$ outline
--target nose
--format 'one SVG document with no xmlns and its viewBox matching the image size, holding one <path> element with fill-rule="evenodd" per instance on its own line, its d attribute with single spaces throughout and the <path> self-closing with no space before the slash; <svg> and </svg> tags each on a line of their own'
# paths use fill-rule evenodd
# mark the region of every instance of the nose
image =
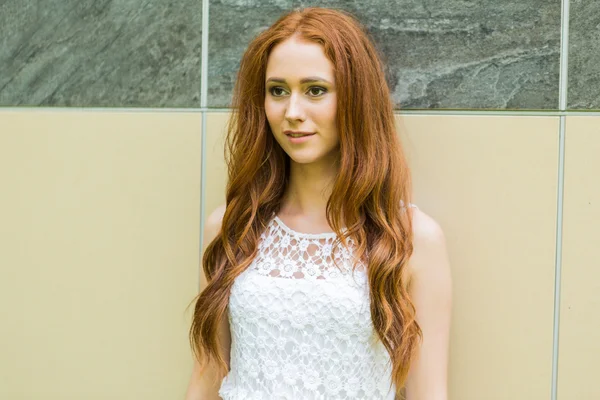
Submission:
<svg viewBox="0 0 600 400">
<path fill-rule="evenodd" d="M 285 115 L 286 120 L 291 123 L 298 121 L 304 121 L 305 117 L 304 111 L 301 102 L 301 98 L 296 94 L 290 95 Z"/>
</svg>

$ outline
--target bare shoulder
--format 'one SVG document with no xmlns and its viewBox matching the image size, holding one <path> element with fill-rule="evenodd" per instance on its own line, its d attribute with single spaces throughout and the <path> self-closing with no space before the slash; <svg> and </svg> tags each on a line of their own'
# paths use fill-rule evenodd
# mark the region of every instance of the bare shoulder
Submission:
<svg viewBox="0 0 600 400">
<path fill-rule="evenodd" d="M 415 243 L 423 245 L 436 243 L 445 242 L 445 235 L 439 223 L 433 218 L 418 208 L 413 208 L 413 215 L 412 223 L 413 227 L 413 239 Z"/>
<path fill-rule="evenodd" d="M 449 266 L 446 244 L 446 237 L 439 223 L 433 218 L 416 207 L 413 211 L 413 217 L 412 221 L 413 229 L 413 253 L 409 262 L 412 272 L 418 276 L 420 274 L 448 274 Z"/>
</svg>

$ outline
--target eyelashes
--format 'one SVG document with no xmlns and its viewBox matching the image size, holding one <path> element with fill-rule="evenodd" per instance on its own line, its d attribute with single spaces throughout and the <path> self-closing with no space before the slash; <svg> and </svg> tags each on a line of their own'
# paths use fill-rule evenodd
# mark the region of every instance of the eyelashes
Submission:
<svg viewBox="0 0 600 400">
<path fill-rule="evenodd" d="M 320 97 L 327 93 L 327 89 L 319 86 L 311 86 L 306 93 L 311 97 Z M 272 96 L 277 97 L 283 97 L 288 92 L 282 87 L 278 86 L 274 86 L 270 88 L 269 87 L 268 91 Z"/>
<path fill-rule="evenodd" d="M 321 91 L 321 93 L 314 95 L 313 96 L 313 97 L 317 97 L 326 93 L 327 93 L 327 89 L 318 86 L 314 86 L 309 88 L 308 92 L 310 92 L 315 89 Z"/>
<path fill-rule="evenodd" d="M 272 87 L 269 89 L 269 93 L 273 96 L 275 97 L 279 97 L 283 96 L 283 92 L 284 92 L 283 88 L 279 87 Z M 281 93 L 276 93 L 277 91 L 281 91 Z"/>
</svg>

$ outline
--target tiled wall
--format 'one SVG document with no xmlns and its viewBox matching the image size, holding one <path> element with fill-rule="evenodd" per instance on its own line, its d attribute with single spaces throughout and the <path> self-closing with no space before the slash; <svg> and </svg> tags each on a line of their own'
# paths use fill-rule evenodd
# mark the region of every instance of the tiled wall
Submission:
<svg viewBox="0 0 600 400">
<path fill-rule="evenodd" d="M 397 108 L 398 129 L 413 168 L 415 203 L 441 223 L 448 239 L 455 286 L 450 365 L 451 400 L 596 400 L 600 391 L 594 383 L 600 351 L 596 338 L 600 335 L 598 255 L 600 206 L 600 161 L 600 65 L 600 2 L 583 0 L 467 1 L 369 1 L 227 0 L 158 2 L 102 0 L 0 0 L 0 244 L 0 318 L 0 399 L 182 399 L 192 367 L 187 339 L 190 311 L 185 309 L 197 291 L 202 224 L 205 216 L 224 200 L 226 173 L 223 157 L 223 137 L 231 91 L 241 54 L 250 39 L 290 8 L 314 5 L 340 7 L 355 13 L 366 24 L 387 63 L 387 76 Z"/>
<path fill-rule="evenodd" d="M 97 0 L 5 0 L 0 5 L 0 106 L 153 107 L 196 108 L 200 106 L 200 78 L 203 28 L 208 32 L 208 108 L 223 108 L 229 106 L 231 90 L 241 55 L 250 39 L 273 22 L 282 13 L 293 8 L 311 6 L 342 8 L 354 13 L 367 27 L 388 65 L 388 81 L 397 107 L 404 109 L 485 109 L 551 110 L 558 108 L 561 32 L 568 27 L 561 23 L 561 0 L 487 0 L 477 1 L 447 0 L 443 2 L 406 0 L 390 1 L 372 0 L 361 2 L 342 0 L 305 1 L 299 0 L 211 0 L 208 9 L 208 26 L 202 27 L 202 2 L 198 0 L 180 0 L 164 2 Z M 600 2 L 587 0 L 571 0 L 569 54 L 569 109 L 600 109 L 600 23 Z"/>
<path fill-rule="evenodd" d="M 568 105 L 569 109 L 600 109 L 600 2 L 596 0 L 570 0 L 569 61 L 569 74 Z"/>
<path fill-rule="evenodd" d="M 438 108 L 551 109 L 557 107 L 560 42 L 560 2 L 539 0 L 478 1 L 446 0 L 441 7 L 437 2 L 412 0 L 392 1 L 375 0 L 360 2 L 338 0 L 322 1 L 275 0 L 257 1 L 222 1 L 210 1 L 209 70 L 209 105 L 215 107 L 227 107 L 239 59 L 247 42 L 285 10 L 291 8 L 325 4 L 330 7 L 343 8 L 354 13 L 364 23 L 376 42 L 388 65 L 388 82 L 397 106 L 403 108 Z M 244 23 L 238 22 L 242 14 Z"/>
<path fill-rule="evenodd" d="M 0 106 L 128 107 L 198 107 L 200 96 L 200 71 L 202 24 L 202 6 L 199 0 L 154 1 L 74 0 L 7 0 L 0 3 Z"/>
</svg>

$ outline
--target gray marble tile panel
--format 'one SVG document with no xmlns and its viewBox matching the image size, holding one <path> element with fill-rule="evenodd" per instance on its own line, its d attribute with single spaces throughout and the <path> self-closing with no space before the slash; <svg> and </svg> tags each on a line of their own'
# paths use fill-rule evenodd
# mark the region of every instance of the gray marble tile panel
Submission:
<svg viewBox="0 0 600 400">
<path fill-rule="evenodd" d="M 569 40 L 569 57 L 568 94 L 567 101 L 569 109 L 600 109 L 600 0 L 571 0 L 570 5 Z"/>
<path fill-rule="evenodd" d="M 385 0 L 369 0 L 363 1 L 337 0 L 306 1 L 302 0 L 211 0 L 210 20 L 209 105 L 213 107 L 224 107 L 229 105 L 232 86 L 242 53 L 253 36 L 274 22 L 283 12 L 297 7 L 318 6 L 346 9 L 358 17 L 373 37 L 386 62 L 388 81 L 397 108 L 421 109 L 426 108 L 461 109 L 556 109 L 558 105 L 559 60 L 560 46 L 560 0 Z"/>
<path fill-rule="evenodd" d="M 90 107 L 199 107 L 200 96 L 202 0 L 175 0 L 159 1 L 137 0 L 0 0 L 0 106 L 65 106 Z"/>
<path fill-rule="evenodd" d="M 210 0 L 209 25 L 208 90 L 207 94 L 209 107 L 226 107 L 230 106 L 232 91 L 242 55 L 251 40 L 262 31 L 266 29 L 284 13 L 292 9 L 292 0 Z"/>
</svg>

